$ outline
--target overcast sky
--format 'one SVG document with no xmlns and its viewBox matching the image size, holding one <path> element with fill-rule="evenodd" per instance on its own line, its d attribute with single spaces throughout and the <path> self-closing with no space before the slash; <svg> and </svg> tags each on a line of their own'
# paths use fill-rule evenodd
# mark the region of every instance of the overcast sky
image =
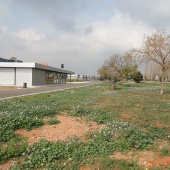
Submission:
<svg viewBox="0 0 170 170">
<path fill-rule="evenodd" d="M 14 56 L 18 59 L 27 62 L 47 62 L 49 66 L 60 67 L 61 64 L 64 64 L 66 70 L 74 71 L 78 74 L 93 75 L 97 75 L 97 69 L 103 64 L 104 60 L 116 53 L 122 54 L 133 48 L 140 47 L 144 34 L 149 35 L 157 30 L 161 30 L 164 29 L 166 33 L 170 34 L 170 0 L 0 0 L 0 57 L 7 58 Z"/>
</svg>

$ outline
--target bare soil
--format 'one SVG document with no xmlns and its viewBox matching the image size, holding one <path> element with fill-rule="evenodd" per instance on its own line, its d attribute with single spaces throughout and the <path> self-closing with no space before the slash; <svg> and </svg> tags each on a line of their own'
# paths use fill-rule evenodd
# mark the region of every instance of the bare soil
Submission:
<svg viewBox="0 0 170 170">
<path fill-rule="evenodd" d="M 37 141 L 41 138 L 45 138 L 50 141 L 62 140 L 66 140 L 67 138 L 75 135 L 78 137 L 82 138 L 82 140 L 86 140 L 86 136 L 85 133 L 98 130 L 103 127 L 98 125 L 94 122 L 85 122 L 84 118 L 68 116 L 65 112 L 60 115 L 56 115 L 57 119 L 61 122 L 59 124 L 53 125 L 45 125 L 39 128 L 34 129 L 30 131 L 23 130 L 23 129 L 15 131 L 16 134 L 20 134 L 28 138 L 28 144 L 32 144 Z M 137 151 L 135 152 L 131 151 L 126 153 L 114 152 L 110 157 L 114 159 L 122 160 L 123 159 L 129 161 L 135 161 L 140 165 L 150 168 L 151 167 L 159 167 L 162 169 L 167 168 L 170 164 L 170 156 L 162 156 L 155 152 L 149 151 Z M 1 165 L 0 166 L 0 170 L 8 170 L 12 162 L 8 161 L 7 162 Z M 80 168 L 82 170 L 88 170 L 92 169 L 88 164 L 87 166 Z M 125 113 L 122 113 L 122 118 L 129 118 L 129 115 Z"/>
<path fill-rule="evenodd" d="M 1 165 L 0 166 L 0 170 L 9 170 L 10 165 L 11 167 L 11 163 L 12 162 L 8 161 L 6 162 Z"/>
<path fill-rule="evenodd" d="M 58 115 L 56 116 L 57 118 L 60 122 L 59 124 L 51 125 L 45 125 L 39 128 L 34 129 L 30 131 L 27 131 L 22 129 L 18 130 L 14 133 L 19 134 L 20 134 L 28 138 L 28 143 L 31 144 L 41 139 L 41 138 L 45 138 L 50 141 L 63 140 L 67 139 L 68 137 L 75 136 L 82 138 L 84 140 L 86 140 L 85 134 L 89 131 L 92 131 L 100 129 L 101 125 L 100 126 L 98 125 L 94 122 L 85 122 L 84 123 L 83 118 L 77 117 L 68 116 L 67 114 L 61 114 L 63 115 Z"/>
<path fill-rule="evenodd" d="M 122 160 L 133 161 L 137 162 L 137 164 L 143 166 L 147 168 L 154 167 L 158 167 L 162 169 L 167 168 L 170 164 L 170 156 L 162 156 L 155 152 L 149 151 L 140 151 L 133 153 L 135 152 L 129 151 L 131 152 L 124 153 L 116 152 L 112 155 L 110 157 L 114 159 Z"/>
<path fill-rule="evenodd" d="M 122 113 L 121 116 L 121 118 L 126 119 L 126 118 L 130 118 L 131 116 L 130 115 L 126 113 Z"/>
</svg>

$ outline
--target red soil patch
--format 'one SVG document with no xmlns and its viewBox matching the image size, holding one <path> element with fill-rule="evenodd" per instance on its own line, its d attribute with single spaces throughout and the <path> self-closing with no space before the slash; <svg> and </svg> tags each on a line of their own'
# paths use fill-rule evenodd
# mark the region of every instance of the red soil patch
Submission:
<svg viewBox="0 0 170 170">
<path fill-rule="evenodd" d="M 159 122 L 157 122 L 156 125 L 158 127 L 163 127 L 164 125 Z"/>
<path fill-rule="evenodd" d="M 98 166 L 99 168 L 99 163 L 98 162 L 94 164 L 87 164 L 79 168 L 79 170 L 95 170 L 93 169 L 98 170 L 99 170 Z"/>
<path fill-rule="evenodd" d="M 80 168 L 79 170 L 90 170 L 90 169 L 89 165 L 85 165 L 85 166 Z"/>
<path fill-rule="evenodd" d="M 121 118 L 130 118 L 130 115 L 125 113 L 122 113 L 121 116 Z"/>
<path fill-rule="evenodd" d="M 146 167 L 156 167 L 165 168 L 169 166 L 170 164 L 170 156 L 166 156 L 160 157 L 155 153 L 151 151 L 142 151 L 134 153 L 131 151 L 127 153 L 125 153 L 115 152 L 114 154 L 109 157 L 120 160 L 134 161 L 137 162 L 138 165 Z"/>
<path fill-rule="evenodd" d="M 152 166 L 155 167 L 167 168 L 170 164 L 170 156 L 164 156 L 159 158 L 158 158 L 148 163 Z"/>
<path fill-rule="evenodd" d="M 0 166 L 0 170 L 8 170 L 11 165 L 11 162 L 9 161 L 7 162 L 6 162 L 1 165 Z"/>
<path fill-rule="evenodd" d="M 73 117 L 65 115 L 57 115 L 57 119 L 61 122 L 59 124 L 53 125 L 45 125 L 39 128 L 31 130 L 31 131 L 22 130 L 18 130 L 14 133 L 19 134 L 20 134 L 28 138 L 28 143 L 32 144 L 37 141 L 41 138 L 43 138 L 43 137 L 50 141 L 55 141 L 61 139 L 59 140 L 64 140 L 68 137 L 75 135 L 78 137 L 83 137 L 84 141 L 86 139 L 84 136 L 86 132 L 96 130 L 100 128 L 101 126 L 98 125 L 94 122 L 88 122 L 88 124 L 84 122 L 83 122 L 82 118 L 77 117 Z M 89 126 L 87 125 L 90 124 Z"/>
<path fill-rule="evenodd" d="M 122 160 L 133 161 L 137 162 L 137 164 L 143 166 L 148 167 L 148 161 L 153 161 L 155 157 L 155 156 L 154 152 L 148 151 L 146 151 L 134 153 L 131 151 L 126 153 L 116 152 L 112 155 L 111 154 L 111 158 L 118 159 L 118 160 Z"/>
<path fill-rule="evenodd" d="M 10 166 L 16 162 L 19 162 L 23 159 L 21 158 L 17 159 L 19 158 L 13 158 L 12 160 L 4 162 L 4 163 L 0 165 L 0 170 L 9 170 Z"/>
</svg>

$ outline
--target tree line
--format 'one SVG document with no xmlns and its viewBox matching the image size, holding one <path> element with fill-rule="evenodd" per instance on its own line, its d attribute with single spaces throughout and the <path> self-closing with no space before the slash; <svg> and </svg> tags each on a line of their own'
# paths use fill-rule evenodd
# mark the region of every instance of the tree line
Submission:
<svg viewBox="0 0 170 170">
<path fill-rule="evenodd" d="M 155 77 L 156 79 L 160 79 L 161 83 L 160 88 L 160 93 L 162 96 L 163 92 L 163 83 L 165 79 L 167 76 L 167 72 L 170 71 L 170 35 L 165 33 L 165 31 L 158 31 L 148 36 L 144 35 L 144 37 L 140 48 L 132 49 L 128 52 L 127 51 L 124 55 L 116 54 L 115 54 L 108 59 L 105 60 L 101 68 L 97 69 L 101 79 L 106 79 L 110 81 L 112 85 L 113 89 L 115 89 L 115 82 L 119 80 L 122 86 L 122 81 L 124 78 L 128 79 L 132 79 L 136 82 L 138 83 L 143 80 L 143 76 L 141 72 L 138 70 L 138 65 L 143 64 L 145 69 L 144 73 L 145 75 L 144 77 L 147 81 L 146 74 L 148 74 L 148 70 L 149 66 L 152 68 L 151 72 L 153 77 L 153 69 L 155 74 L 156 71 Z"/>
</svg>

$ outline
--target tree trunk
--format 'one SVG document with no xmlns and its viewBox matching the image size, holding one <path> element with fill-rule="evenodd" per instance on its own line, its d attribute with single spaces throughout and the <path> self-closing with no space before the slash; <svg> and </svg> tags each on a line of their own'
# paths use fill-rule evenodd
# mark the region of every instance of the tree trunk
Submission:
<svg viewBox="0 0 170 170">
<path fill-rule="evenodd" d="M 120 80 L 121 78 L 121 85 L 122 87 L 122 82 L 123 78 L 121 74 Z"/>
<path fill-rule="evenodd" d="M 121 79 L 121 87 L 122 85 L 122 77 Z"/>
<path fill-rule="evenodd" d="M 162 70 L 161 82 L 160 93 L 162 96 L 163 92 L 163 86 L 164 78 L 164 74 L 165 72 L 163 68 Z"/>
<path fill-rule="evenodd" d="M 116 90 L 115 83 L 115 81 L 114 80 L 110 80 L 112 86 L 112 90 Z"/>
</svg>

